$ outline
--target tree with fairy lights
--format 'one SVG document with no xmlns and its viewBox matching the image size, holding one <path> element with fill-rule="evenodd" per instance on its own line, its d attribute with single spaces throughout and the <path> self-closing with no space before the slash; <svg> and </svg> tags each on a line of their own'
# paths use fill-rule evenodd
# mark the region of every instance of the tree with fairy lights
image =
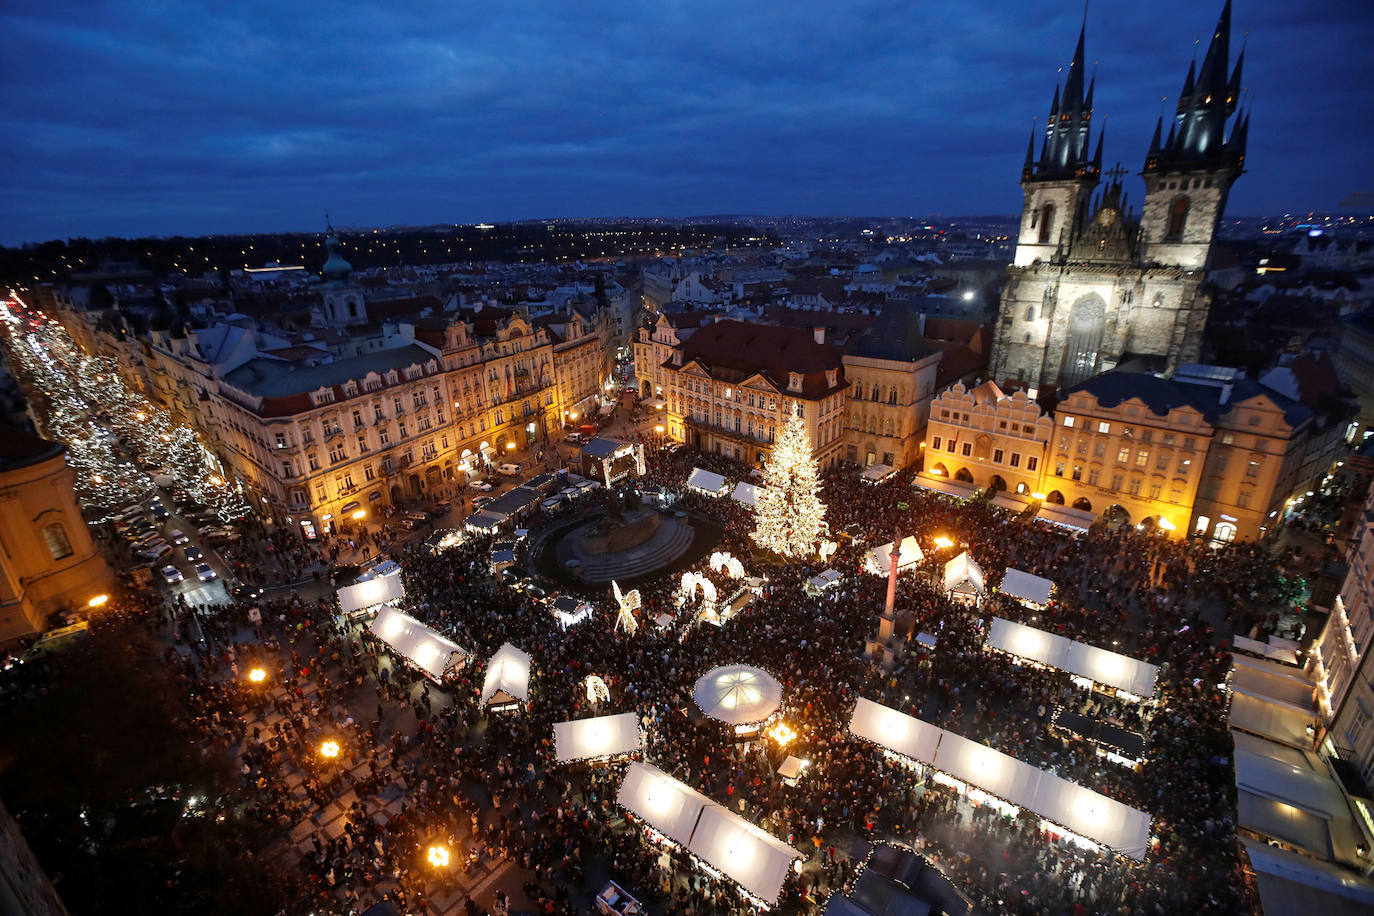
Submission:
<svg viewBox="0 0 1374 916">
<path fill-rule="evenodd" d="M 763 485 L 757 495 L 754 509 L 756 524 L 752 537 L 762 547 L 791 560 L 816 554 L 821 540 L 828 532 L 824 517 L 826 509 L 819 496 L 820 481 L 800 405 L 790 405 L 788 418 L 765 466 Z"/>
</svg>

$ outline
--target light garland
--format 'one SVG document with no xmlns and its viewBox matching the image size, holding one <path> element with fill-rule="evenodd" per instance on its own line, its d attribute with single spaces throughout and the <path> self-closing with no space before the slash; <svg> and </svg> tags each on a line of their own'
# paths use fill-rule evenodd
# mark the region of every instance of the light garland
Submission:
<svg viewBox="0 0 1374 916">
<path fill-rule="evenodd" d="M 752 537 L 761 546 L 791 560 L 816 555 L 822 539 L 829 533 L 824 519 L 825 507 L 820 498 L 820 480 L 804 422 L 793 407 L 788 407 L 789 416 L 765 466 L 763 484 L 757 495 L 754 508 L 756 524 Z"/>
</svg>

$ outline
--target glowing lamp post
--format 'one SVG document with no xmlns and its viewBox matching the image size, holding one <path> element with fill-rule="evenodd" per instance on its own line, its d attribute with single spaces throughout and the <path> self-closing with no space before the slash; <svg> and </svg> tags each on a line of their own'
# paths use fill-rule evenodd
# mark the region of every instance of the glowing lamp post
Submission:
<svg viewBox="0 0 1374 916">
<path fill-rule="evenodd" d="M 97 608 L 103 606 L 109 602 L 109 594 L 101 594 L 93 597 L 88 601 L 88 608 Z"/>
<path fill-rule="evenodd" d="M 784 748 L 789 744 L 797 737 L 797 733 L 785 723 L 780 721 L 769 730 L 767 734 L 771 738 L 777 743 L 780 748 Z"/>
<path fill-rule="evenodd" d="M 255 667 L 248 672 L 248 679 L 251 683 L 258 684 L 262 684 L 267 678 L 267 674 L 266 670 L 260 667 Z"/>
<path fill-rule="evenodd" d="M 934 543 L 938 549 L 947 549 L 954 546 L 954 541 L 948 537 L 943 535 L 941 535 L 934 538 Z"/>
<path fill-rule="evenodd" d="M 451 852 L 447 847 L 441 844 L 432 844 L 427 851 L 427 859 L 430 865 L 436 868 L 444 868 L 448 867 L 451 861 Z"/>
<path fill-rule="evenodd" d="M 363 509 L 358 509 L 352 513 L 352 518 L 355 520 L 360 520 L 364 519 L 367 515 L 367 511 Z"/>
<path fill-rule="evenodd" d="M 321 743 L 319 750 L 320 755 L 326 759 L 333 759 L 338 757 L 341 751 L 339 743 L 336 740 L 330 739 Z"/>
</svg>

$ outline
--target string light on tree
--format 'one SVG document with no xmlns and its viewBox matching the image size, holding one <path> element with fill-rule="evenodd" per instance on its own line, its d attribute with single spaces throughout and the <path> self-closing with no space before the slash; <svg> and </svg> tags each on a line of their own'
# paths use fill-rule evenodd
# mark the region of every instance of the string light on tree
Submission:
<svg viewBox="0 0 1374 916">
<path fill-rule="evenodd" d="M 756 522 L 753 539 L 761 546 L 791 560 L 815 555 L 828 530 L 824 517 L 825 507 L 820 498 L 820 478 L 803 418 L 800 414 L 801 405 L 794 403 L 789 409 L 789 416 L 765 466 L 763 484 L 757 495 L 754 509 Z"/>
</svg>

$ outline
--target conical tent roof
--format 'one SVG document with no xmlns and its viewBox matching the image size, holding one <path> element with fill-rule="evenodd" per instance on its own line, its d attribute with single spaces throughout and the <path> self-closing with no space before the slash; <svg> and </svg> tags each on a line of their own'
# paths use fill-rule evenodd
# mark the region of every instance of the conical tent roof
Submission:
<svg viewBox="0 0 1374 916">
<path fill-rule="evenodd" d="M 778 681 L 765 671 L 748 665 L 736 664 L 711 669 L 697 681 L 693 693 L 695 702 L 707 716 L 732 725 L 741 725 L 761 722 L 773 714 L 780 704 L 781 687 Z"/>
</svg>

